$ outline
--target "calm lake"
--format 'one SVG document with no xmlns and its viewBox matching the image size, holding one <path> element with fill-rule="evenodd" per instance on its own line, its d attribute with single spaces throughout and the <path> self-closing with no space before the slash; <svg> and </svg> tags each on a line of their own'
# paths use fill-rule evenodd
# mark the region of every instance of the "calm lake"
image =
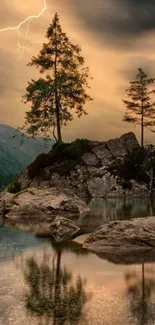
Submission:
<svg viewBox="0 0 155 325">
<path fill-rule="evenodd" d="M 155 263 L 146 263 L 144 258 L 143 264 L 137 264 L 127 265 L 121 261 L 122 264 L 115 264 L 109 261 L 102 259 L 96 255 L 81 248 L 81 245 L 73 241 L 62 245 L 56 245 L 49 239 L 40 239 L 31 234 L 7 227 L 0 227 L 0 325 L 71 325 L 130 325 L 151 325 L 155 324 Z M 102 223 L 118 219 L 129 219 L 133 217 L 146 216 L 155 214 L 155 206 L 151 201 L 142 199 L 128 200 L 118 200 L 114 199 L 102 200 L 91 200 L 90 205 L 91 211 L 85 218 L 80 220 L 83 231 L 90 232 Z"/>
</svg>

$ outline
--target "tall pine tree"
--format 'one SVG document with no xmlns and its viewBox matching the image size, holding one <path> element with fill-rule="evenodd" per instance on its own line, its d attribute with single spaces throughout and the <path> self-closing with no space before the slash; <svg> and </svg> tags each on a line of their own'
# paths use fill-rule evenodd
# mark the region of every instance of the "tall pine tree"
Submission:
<svg viewBox="0 0 155 325">
<path fill-rule="evenodd" d="M 130 87 L 126 90 L 127 94 L 131 99 L 132 100 L 123 100 L 124 103 L 126 107 L 126 112 L 124 116 L 123 121 L 130 122 L 130 123 L 139 124 L 141 128 L 141 147 L 145 146 L 144 145 L 144 127 L 148 128 L 153 132 L 154 132 L 153 128 L 155 125 L 155 102 L 151 99 L 150 95 L 154 93 L 155 91 L 153 90 L 149 90 L 149 86 L 154 83 L 155 79 L 155 78 L 151 78 L 149 79 L 147 75 L 143 70 L 144 69 L 139 68 L 138 73 L 135 80 L 130 82 Z"/>
<path fill-rule="evenodd" d="M 44 134 L 46 138 L 50 131 L 52 132 L 56 140 L 62 141 L 62 135 L 61 130 L 63 126 L 73 119 L 73 109 L 79 118 L 83 114 L 87 114 L 84 108 L 86 102 L 93 99 L 86 93 L 86 88 L 90 88 L 87 81 L 89 77 L 89 71 L 88 67 L 84 67 L 84 59 L 81 55 L 81 49 L 79 45 L 72 44 L 66 34 L 62 30 L 59 20 L 58 14 L 56 13 L 51 24 L 47 30 L 46 37 L 49 42 L 43 44 L 43 48 L 42 49 L 37 57 L 32 57 L 31 61 L 28 65 L 37 67 L 44 77 L 37 80 L 30 80 L 26 89 L 26 93 L 23 97 L 23 103 L 31 102 L 31 110 L 26 113 L 24 128 L 28 133 L 33 135 L 40 134 Z M 55 134 L 55 128 L 57 132 L 57 137 Z"/>
</svg>

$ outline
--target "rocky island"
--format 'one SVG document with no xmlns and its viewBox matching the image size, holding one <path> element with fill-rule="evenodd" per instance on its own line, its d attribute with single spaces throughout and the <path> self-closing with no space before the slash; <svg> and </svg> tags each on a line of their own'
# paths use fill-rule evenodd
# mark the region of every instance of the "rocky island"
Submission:
<svg viewBox="0 0 155 325">
<path fill-rule="evenodd" d="M 111 172 L 111 167 L 116 162 L 122 161 L 126 155 L 140 148 L 140 146 L 136 138 L 134 133 L 130 132 L 121 136 L 120 138 L 112 139 L 106 142 L 92 141 L 86 139 L 78 140 L 68 144 L 65 143 L 55 144 L 49 153 L 44 153 L 39 155 L 32 164 L 25 168 L 15 182 L 8 187 L 8 191 L 13 192 L 17 192 L 25 189 L 29 187 L 47 186 L 50 187 L 68 188 L 74 193 L 82 198 L 87 197 L 91 198 L 98 197 L 102 198 L 113 197 L 122 197 L 126 196 L 133 197 L 145 197 L 149 196 L 149 190 L 147 184 L 144 182 L 139 183 L 133 179 L 130 180 L 130 186 L 124 186 L 124 182 L 120 181 L 120 177 Z"/>
</svg>

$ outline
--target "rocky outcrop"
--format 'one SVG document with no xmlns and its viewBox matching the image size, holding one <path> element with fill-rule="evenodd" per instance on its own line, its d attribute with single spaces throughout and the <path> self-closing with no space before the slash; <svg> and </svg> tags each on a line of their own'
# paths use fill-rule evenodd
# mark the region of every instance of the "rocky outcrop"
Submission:
<svg viewBox="0 0 155 325">
<path fill-rule="evenodd" d="M 92 234 L 88 238 L 84 243 L 84 247 L 98 254 L 111 254 L 118 255 L 127 254 L 127 255 L 140 252 L 150 251 L 155 250 L 155 217 L 148 217 L 142 218 L 133 219 L 129 221 L 125 220 L 121 221 L 113 221 L 108 223 L 101 226 Z"/>
<path fill-rule="evenodd" d="M 109 173 L 109 166 L 118 158 L 122 158 L 129 152 L 136 148 L 140 147 L 134 133 L 130 132 L 125 134 L 119 138 L 103 142 L 85 140 L 88 142 L 85 151 L 76 155 L 76 159 L 74 160 L 73 156 L 75 148 L 75 143 L 68 145 L 72 151 L 69 159 L 69 153 L 68 146 L 66 151 L 61 151 L 62 157 L 61 159 L 59 153 L 56 159 L 56 153 L 52 150 L 48 155 L 44 154 L 44 157 L 38 157 L 36 161 L 34 161 L 32 165 L 27 167 L 21 174 L 18 180 L 18 186 L 22 190 L 28 187 L 33 187 L 42 186 L 67 188 L 74 192 L 77 195 L 81 197 L 112 197 L 135 196 L 139 197 L 144 196 L 149 196 L 149 191 L 145 185 L 136 184 L 135 182 L 131 182 L 133 186 L 130 189 L 124 190 L 121 184 L 119 184 L 117 177 Z M 36 173 L 32 170 L 36 168 Z"/>
</svg>

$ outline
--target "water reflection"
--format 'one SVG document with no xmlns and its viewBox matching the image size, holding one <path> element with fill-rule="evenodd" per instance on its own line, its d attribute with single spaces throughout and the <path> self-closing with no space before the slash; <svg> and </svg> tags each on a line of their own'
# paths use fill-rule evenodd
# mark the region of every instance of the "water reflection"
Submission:
<svg viewBox="0 0 155 325">
<path fill-rule="evenodd" d="M 59 245 L 52 243 L 52 248 L 50 239 L 41 239 L 38 247 L 30 247 L 20 255 L 17 256 L 12 260 L 1 263 L 0 286 L 0 325 L 13 325 L 11 324 L 24 325 L 30 324 L 37 325 L 103 325 L 151 325 L 155 324 L 155 307 L 154 303 L 155 295 L 155 263 L 150 264 L 150 261 L 155 261 L 155 256 L 150 253 L 139 257 L 139 266 L 137 256 L 102 256 L 102 259 L 91 253 L 83 249 L 79 244 L 71 242 Z M 21 235 L 20 239 L 25 248 L 25 239 Z M 110 264 L 107 260 L 111 260 Z"/>
<path fill-rule="evenodd" d="M 90 211 L 85 217 L 81 219 L 80 224 L 82 226 L 82 230 L 87 232 L 92 231 L 98 226 L 99 226 L 105 222 L 109 222 L 109 221 L 129 219 L 137 217 L 143 217 L 155 215 L 155 201 L 154 201 L 149 198 L 141 198 L 143 199 L 138 198 L 132 199 L 134 198 L 115 199 L 117 198 L 111 199 L 113 198 L 105 199 L 98 199 L 94 198 L 88 203 L 90 210 Z"/>
<path fill-rule="evenodd" d="M 42 260 L 40 264 L 33 256 L 28 258 L 24 267 L 24 278 L 29 288 L 29 292 L 26 296 L 26 306 L 27 310 L 31 315 L 40 317 L 39 318 L 40 325 L 46 324 L 47 325 L 51 324 L 56 325 L 75 324 L 87 324 L 83 309 L 89 298 L 85 290 L 86 280 L 79 275 L 74 278 L 72 272 L 65 267 L 61 266 L 62 249 L 59 246 L 55 251 L 55 255 L 52 260 L 52 263 L 49 255 L 45 252 Z"/>
<path fill-rule="evenodd" d="M 141 325 L 154 324 L 155 320 L 155 304 L 153 300 L 154 299 L 155 291 L 155 271 L 153 267 L 145 265 L 145 263 L 142 263 L 141 268 L 141 278 L 139 275 L 136 271 L 137 270 L 132 270 L 126 273 L 125 276 L 126 283 L 127 287 L 127 296 L 129 300 L 131 313 L 133 316 L 135 320 L 137 325 Z"/>
</svg>

